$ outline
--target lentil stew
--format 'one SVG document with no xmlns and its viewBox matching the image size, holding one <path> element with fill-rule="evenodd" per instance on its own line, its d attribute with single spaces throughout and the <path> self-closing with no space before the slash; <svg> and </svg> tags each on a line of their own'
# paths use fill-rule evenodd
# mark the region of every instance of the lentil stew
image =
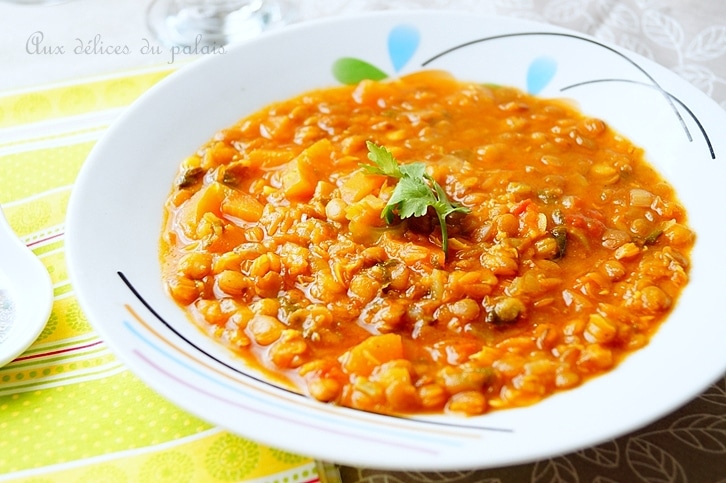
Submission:
<svg viewBox="0 0 726 483">
<path fill-rule="evenodd" d="M 254 366 L 281 376 L 301 392 L 322 401 L 379 413 L 443 412 L 468 415 L 532 404 L 557 391 L 571 389 L 616 367 L 627 354 L 646 345 L 668 314 L 688 280 L 689 255 L 695 238 L 673 189 L 645 160 L 643 152 L 601 120 L 584 115 L 565 101 L 537 98 L 513 88 L 459 81 L 440 71 L 425 71 L 388 81 L 363 81 L 356 85 L 316 90 L 266 107 L 223 130 L 183 162 L 166 204 L 160 251 L 165 286 L 194 322 Z M 367 171 L 369 142 L 385 147 L 402 164 L 420 162 L 452 202 L 467 209 L 447 216 L 448 250 L 444 254 L 439 221 L 431 209 L 417 217 L 381 217 L 396 186 L 396 179 Z"/>
</svg>

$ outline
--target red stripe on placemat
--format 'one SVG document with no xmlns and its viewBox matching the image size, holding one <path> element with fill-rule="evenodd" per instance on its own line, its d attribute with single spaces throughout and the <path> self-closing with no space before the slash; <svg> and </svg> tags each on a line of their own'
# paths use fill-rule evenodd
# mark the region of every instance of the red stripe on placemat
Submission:
<svg viewBox="0 0 726 483">
<path fill-rule="evenodd" d="M 67 348 L 54 351 L 36 354 L 22 357 L 15 359 L 16 362 L 21 361 L 34 359 L 44 357 L 66 353 L 88 348 L 104 343 L 101 340 L 88 344 L 80 346 Z"/>
<path fill-rule="evenodd" d="M 33 241 L 27 244 L 28 247 L 32 247 L 39 244 L 49 241 L 62 236 L 64 235 L 64 232 L 60 232 L 62 233 L 55 234 L 45 238 Z"/>
</svg>

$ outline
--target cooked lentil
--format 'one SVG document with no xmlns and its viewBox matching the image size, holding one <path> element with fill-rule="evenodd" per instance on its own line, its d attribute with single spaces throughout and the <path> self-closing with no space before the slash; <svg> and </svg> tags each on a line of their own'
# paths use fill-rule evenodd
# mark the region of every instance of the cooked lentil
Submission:
<svg viewBox="0 0 726 483">
<path fill-rule="evenodd" d="M 288 378 L 299 390 L 319 400 L 382 413 L 443 412 L 471 415 L 534 403 L 555 392 L 576 387 L 596 375 L 612 370 L 629 352 L 644 347 L 673 306 L 688 279 L 689 255 L 695 237 L 671 186 L 643 159 L 643 152 L 601 120 L 585 116 L 565 102 L 532 97 L 516 89 L 461 82 L 441 72 L 422 72 L 394 80 L 317 90 L 269 106 L 222 131 L 182 163 L 166 205 L 161 247 L 164 281 L 170 293 L 198 325 L 257 366 Z M 396 181 L 364 172 L 358 165 L 367 162 L 366 141 L 385 146 L 402 162 L 422 161 L 451 199 L 472 209 L 469 214 L 449 217 L 449 253 L 443 254 L 435 215 L 387 223 L 380 217 Z"/>
</svg>

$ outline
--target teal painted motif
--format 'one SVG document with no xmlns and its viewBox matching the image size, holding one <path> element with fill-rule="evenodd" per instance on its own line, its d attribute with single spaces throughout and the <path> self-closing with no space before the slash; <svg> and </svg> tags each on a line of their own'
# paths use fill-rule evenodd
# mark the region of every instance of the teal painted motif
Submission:
<svg viewBox="0 0 726 483">
<path fill-rule="evenodd" d="M 419 45 L 420 39 L 419 31 L 414 27 L 406 25 L 400 25 L 393 28 L 388 37 L 388 51 L 395 72 L 399 72 L 408 62 L 414 55 Z"/>
<path fill-rule="evenodd" d="M 557 68 L 557 64 L 555 60 L 549 57 L 538 57 L 531 62 L 528 69 L 526 82 L 527 86 L 527 90 L 530 94 L 535 95 L 539 94 L 549 83 L 555 75 Z"/>
</svg>

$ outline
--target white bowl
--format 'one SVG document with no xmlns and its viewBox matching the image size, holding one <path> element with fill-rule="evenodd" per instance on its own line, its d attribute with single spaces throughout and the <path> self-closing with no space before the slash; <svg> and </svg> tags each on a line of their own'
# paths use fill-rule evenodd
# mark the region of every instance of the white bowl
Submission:
<svg viewBox="0 0 726 483">
<path fill-rule="evenodd" d="M 204 419 L 262 443 L 298 453 L 355 466 L 419 470 L 454 470 L 519 464 L 584 448 L 627 433 L 660 418 L 697 396 L 726 371 L 726 317 L 719 304 L 726 264 L 722 246 L 726 235 L 717 197 L 726 182 L 726 114 L 709 98 L 667 70 L 635 54 L 556 27 L 464 13 L 418 12 L 381 13 L 298 25 L 210 55 L 161 82 L 135 103 L 96 146 L 78 178 L 69 207 L 67 250 L 71 278 L 83 308 L 99 333 L 136 374 L 171 401 Z M 480 417 L 426 416 L 395 418 L 327 405 L 297 395 L 268 382 L 198 330 L 166 294 L 161 284 L 158 251 L 163 205 L 180 162 L 221 129 L 273 101 L 286 99 L 313 88 L 340 85 L 331 67 L 341 58 L 359 58 L 392 77 L 426 68 L 445 69 L 462 79 L 515 86 L 542 96 L 573 98 L 584 112 L 602 118 L 645 149 L 649 159 L 676 188 L 698 238 L 692 254 L 692 278 L 672 314 L 648 346 L 627 358 L 617 369 L 574 390 L 563 392 L 528 408 L 498 411 Z"/>
</svg>

